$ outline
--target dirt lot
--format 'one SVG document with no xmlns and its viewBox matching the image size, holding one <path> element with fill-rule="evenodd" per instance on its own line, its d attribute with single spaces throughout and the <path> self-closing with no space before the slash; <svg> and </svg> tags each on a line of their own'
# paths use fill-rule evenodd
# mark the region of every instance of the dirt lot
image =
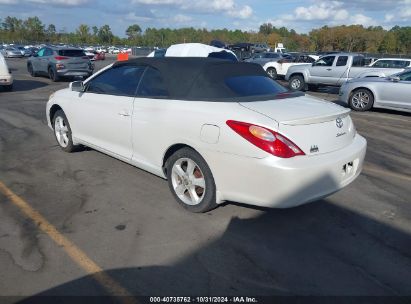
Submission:
<svg viewBox="0 0 411 304">
<path fill-rule="evenodd" d="M 351 113 L 357 129 L 369 142 L 363 174 L 346 189 L 323 200 L 289 210 L 267 210 L 229 203 L 206 214 L 190 214 L 176 204 L 164 180 L 93 150 L 69 154 L 61 151 L 46 124 L 45 105 L 49 95 L 54 91 L 69 86 L 67 81 L 53 83 L 43 77 L 31 78 L 25 68 L 25 59 L 13 59 L 7 61 L 16 80 L 14 92 L 0 92 L 0 183 L 4 186 L 0 192 L 0 295 L 25 296 L 42 295 L 99 295 L 128 292 L 134 295 L 405 295 L 411 296 L 411 116 L 405 113 L 381 110 L 364 113 Z M 327 89 L 313 95 L 335 102 L 335 90 Z M 97 69 L 107 64 L 109 60 L 96 63 Z"/>
</svg>

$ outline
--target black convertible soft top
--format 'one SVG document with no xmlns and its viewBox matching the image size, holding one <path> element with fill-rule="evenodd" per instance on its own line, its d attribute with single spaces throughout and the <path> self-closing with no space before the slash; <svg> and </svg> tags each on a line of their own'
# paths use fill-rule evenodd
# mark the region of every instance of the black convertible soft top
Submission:
<svg viewBox="0 0 411 304">
<path fill-rule="evenodd" d="M 143 65 L 150 66 L 160 71 L 166 86 L 168 90 L 170 99 L 197 100 L 236 99 L 244 97 L 227 86 L 225 80 L 231 77 L 246 76 L 258 76 L 269 77 L 260 65 L 251 63 L 237 62 L 213 58 L 191 57 L 164 57 L 160 58 L 150 57 L 143 57 L 124 61 L 114 62 L 113 67 L 128 65 Z M 275 95 L 271 94 L 262 99 L 272 99 Z M 257 100 L 256 95 L 252 99 Z M 259 101 L 263 96 L 259 96 Z"/>
</svg>

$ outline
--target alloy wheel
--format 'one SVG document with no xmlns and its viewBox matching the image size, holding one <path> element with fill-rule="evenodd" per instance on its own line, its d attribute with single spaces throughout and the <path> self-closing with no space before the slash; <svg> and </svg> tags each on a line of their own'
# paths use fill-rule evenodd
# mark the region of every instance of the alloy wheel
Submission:
<svg viewBox="0 0 411 304">
<path fill-rule="evenodd" d="M 63 117 L 59 116 L 57 116 L 55 120 L 54 125 L 55 135 L 58 142 L 61 147 L 66 148 L 68 145 L 70 140 L 69 139 L 69 130 L 65 121 Z"/>
<path fill-rule="evenodd" d="M 174 191 L 179 198 L 187 205 L 197 205 L 201 203 L 205 195 L 206 188 L 206 184 L 203 172 L 202 171 L 196 162 L 189 158 L 179 158 L 174 164 L 172 168 L 171 176 L 171 180 Z"/>
</svg>

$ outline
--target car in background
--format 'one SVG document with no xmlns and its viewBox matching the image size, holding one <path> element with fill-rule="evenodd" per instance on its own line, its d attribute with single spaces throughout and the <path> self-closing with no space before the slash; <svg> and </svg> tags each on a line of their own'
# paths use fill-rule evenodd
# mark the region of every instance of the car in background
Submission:
<svg viewBox="0 0 411 304">
<path fill-rule="evenodd" d="M 22 58 L 23 56 L 22 52 L 20 50 L 13 47 L 6 47 L 6 48 L 2 50 L 2 53 L 5 58 Z"/>
<path fill-rule="evenodd" d="M 411 67 L 411 59 L 397 58 L 383 58 L 375 61 L 369 65 L 370 67 L 377 68 L 406 68 Z"/>
<path fill-rule="evenodd" d="M 233 61 L 238 61 L 236 55 L 230 50 L 223 49 L 204 44 L 198 43 L 185 43 L 181 44 L 177 44 L 173 45 L 166 49 L 159 49 L 154 51 L 150 53 L 147 57 L 203 57 L 216 58 L 228 60 Z"/>
<path fill-rule="evenodd" d="M 383 108 L 411 112 L 411 69 L 408 69 L 403 72 L 383 78 L 379 77 L 361 78 L 352 79 L 342 85 L 339 91 L 339 100 L 344 103 L 350 106 L 350 108 L 356 111 L 367 111 L 373 108 Z"/>
<path fill-rule="evenodd" d="M 356 179 L 361 172 L 366 149 L 366 140 L 357 133 L 349 114 L 349 109 L 299 93 L 291 92 L 270 78 L 260 65 L 209 58 L 141 58 L 115 62 L 83 82 L 75 80 L 68 88 L 55 92 L 46 104 L 47 125 L 52 129 L 57 142 L 64 152 L 74 152 L 77 145 L 84 145 L 100 151 L 168 180 L 169 189 L 177 202 L 187 210 L 193 212 L 207 212 L 225 201 L 277 208 L 289 208 L 323 198 L 345 187 Z"/>
<path fill-rule="evenodd" d="M 270 52 L 271 48 L 266 44 L 261 43 L 258 43 L 254 44 L 251 48 L 251 52 L 255 53 L 262 52 Z"/>
<path fill-rule="evenodd" d="M 94 60 L 105 60 L 105 52 L 103 52 L 93 51 L 94 56 L 93 59 Z"/>
<path fill-rule="evenodd" d="M 283 59 L 283 55 L 281 53 L 269 52 L 260 52 L 262 53 L 257 53 L 253 54 L 250 58 L 244 60 L 244 61 L 249 62 L 255 63 L 259 64 L 263 66 L 266 63 L 270 61 L 277 61 L 281 59 Z"/>
<path fill-rule="evenodd" d="M 84 77 L 88 77 L 93 74 L 94 67 L 90 60 L 82 49 L 76 48 L 43 47 L 34 55 L 28 58 L 27 63 L 27 69 L 31 76 L 44 75 L 48 76 L 53 81 L 57 81 L 62 77 L 74 77 L 79 76 Z"/>
<path fill-rule="evenodd" d="M 13 77 L 11 74 L 10 70 L 4 57 L 1 53 L 0 55 L 0 87 L 4 88 L 4 90 L 9 91 L 11 91 L 13 88 Z"/>
<path fill-rule="evenodd" d="M 254 45 L 253 43 L 248 43 L 240 42 L 242 43 L 237 43 L 229 45 L 228 48 L 231 50 L 236 51 L 247 52 L 251 52 L 251 50 Z"/>
<path fill-rule="evenodd" d="M 24 57 L 28 57 L 32 55 L 30 54 L 32 54 L 30 50 L 22 46 L 19 46 L 15 48 L 18 49 L 21 53 L 23 56 Z"/>
</svg>

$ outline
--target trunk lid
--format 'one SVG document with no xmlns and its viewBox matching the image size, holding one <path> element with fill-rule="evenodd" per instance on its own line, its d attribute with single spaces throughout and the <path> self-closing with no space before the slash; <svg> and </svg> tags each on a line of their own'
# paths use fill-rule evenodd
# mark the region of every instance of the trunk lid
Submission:
<svg viewBox="0 0 411 304">
<path fill-rule="evenodd" d="M 256 102 L 246 102 L 240 103 L 242 106 L 271 118 L 278 122 L 279 132 L 287 137 L 303 150 L 306 155 L 313 155 L 331 152 L 341 149 L 349 145 L 353 140 L 355 133 L 355 129 L 352 121 L 349 115 L 350 110 L 326 101 L 311 97 L 305 96 L 280 99 Z"/>
<path fill-rule="evenodd" d="M 66 49 L 62 50 L 58 50 L 58 55 L 61 56 L 68 57 L 62 61 L 68 69 L 79 69 L 81 70 L 88 69 L 89 64 L 89 60 L 83 50 L 75 49 Z"/>
</svg>

